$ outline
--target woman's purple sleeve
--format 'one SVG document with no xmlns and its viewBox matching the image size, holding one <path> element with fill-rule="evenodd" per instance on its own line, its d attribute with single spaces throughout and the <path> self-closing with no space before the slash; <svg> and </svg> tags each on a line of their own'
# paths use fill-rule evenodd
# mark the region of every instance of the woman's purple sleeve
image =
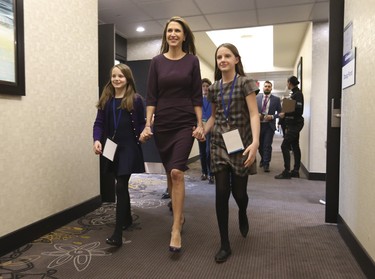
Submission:
<svg viewBox="0 0 375 279">
<path fill-rule="evenodd" d="M 194 58 L 196 58 L 194 61 L 193 67 L 192 90 L 192 100 L 193 106 L 202 106 L 203 104 L 202 91 L 202 87 L 200 70 L 200 66 L 199 61 L 197 57 Z"/>
</svg>

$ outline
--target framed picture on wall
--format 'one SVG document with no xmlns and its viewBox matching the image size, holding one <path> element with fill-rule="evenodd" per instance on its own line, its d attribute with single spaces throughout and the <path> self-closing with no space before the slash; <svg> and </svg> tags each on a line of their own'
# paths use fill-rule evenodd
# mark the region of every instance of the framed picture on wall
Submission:
<svg viewBox="0 0 375 279">
<path fill-rule="evenodd" d="M 302 85 L 303 69 L 302 57 L 301 55 L 299 62 L 297 66 L 297 78 L 300 83 L 299 86 L 299 87 L 302 91 Z"/>
<path fill-rule="evenodd" d="M 0 0 L 0 94 L 17 95 L 25 95 L 25 77 L 24 54 L 24 39 L 23 16 L 23 0 Z"/>
</svg>

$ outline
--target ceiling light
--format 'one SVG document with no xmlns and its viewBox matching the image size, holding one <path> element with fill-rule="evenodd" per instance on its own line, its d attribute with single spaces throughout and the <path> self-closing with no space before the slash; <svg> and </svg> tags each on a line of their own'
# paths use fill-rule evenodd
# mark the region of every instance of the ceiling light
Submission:
<svg viewBox="0 0 375 279">
<path fill-rule="evenodd" d="M 145 30 L 145 28 L 141 26 L 137 27 L 136 31 L 139 32 L 144 32 Z"/>
<path fill-rule="evenodd" d="M 244 71 L 247 73 L 258 72 L 267 72 L 274 68 L 273 65 L 273 26 L 266 26 L 264 27 L 246 28 L 212 31 L 206 32 L 214 44 L 218 46 L 223 43 L 231 43 L 236 46 L 240 54 L 242 63 L 244 67 Z"/>
</svg>

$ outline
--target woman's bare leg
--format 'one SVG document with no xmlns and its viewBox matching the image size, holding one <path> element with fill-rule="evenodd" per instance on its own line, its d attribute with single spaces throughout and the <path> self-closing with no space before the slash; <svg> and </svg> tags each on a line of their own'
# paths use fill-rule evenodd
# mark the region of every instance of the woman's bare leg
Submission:
<svg viewBox="0 0 375 279">
<path fill-rule="evenodd" d="M 181 233 L 182 225 L 184 221 L 184 217 L 183 213 L 185 193 L 184 172 L 173 168 L 170 174 L 171 186 L 171 194 L 173 213 L 173 222 L 171 235 L 170 248 L 176 248 L 178 251 L 181 247 Z"/>
</svg>

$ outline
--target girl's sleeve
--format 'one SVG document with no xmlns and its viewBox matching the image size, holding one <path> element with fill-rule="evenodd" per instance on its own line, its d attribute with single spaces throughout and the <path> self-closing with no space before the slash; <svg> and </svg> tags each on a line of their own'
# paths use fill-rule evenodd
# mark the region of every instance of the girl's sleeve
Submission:
<svg viewBox="0 0 375 279">
<path fill-rule="evenodd" d="M 144 102 L 143 98 L 139 95 L 136 99 L 136 113 L 137 121 L 139 126 L 139 130 L 142 131 L 144 129 L 146 121 L 145 120 L 145 113 Z"/>
<path fill-rule="evenodd" d="M 246 79 L 244 83 L 244 90 L 245 96 L 249 95 L 250 93 L 255 92 L 256 94 L 256 96 L 259 92 L 260 91 L 257 85 L 256 84 L 255 80 L 251 79 Z"/>
<path fill-rule="evenodd" d="M 98 109 L 97 114 L 93 127 L 93 138 L 94 142 L 97 140 L 101 141 L 104 129 L 105 114 L 103 109 Z"/>
</svg>

